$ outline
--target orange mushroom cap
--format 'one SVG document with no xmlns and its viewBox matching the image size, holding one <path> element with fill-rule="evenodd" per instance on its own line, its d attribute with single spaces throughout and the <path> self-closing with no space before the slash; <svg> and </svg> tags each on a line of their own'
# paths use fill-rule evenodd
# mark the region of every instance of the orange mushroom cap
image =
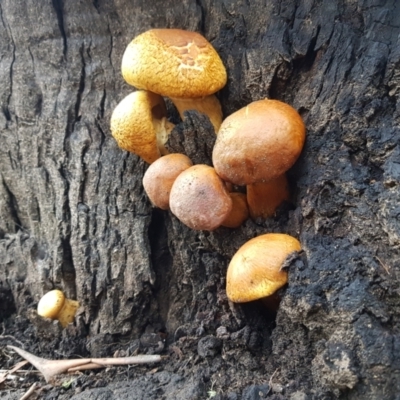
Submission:
<svg viewBox="0 0 400 400">
<path fill-rule="evenodd" d="M 137 36 L 128 46 L 123 56 L 122 63 L 122 75 L 127 82 L 137 88 L 151 91 L 166 96 L 180 98 L 197 98 L 207 96 L 218 91 L 226 84 L 227 76 L 225 68 L 218 54 L 210 43 L 199 33 L 177 29 L 152 29 Z"/>
<path fill-rule="evenodd" d="M 292 166 L 300 154 L 305 141 L 305 126 L 300 116 L 294 108 L 287 104 L 276 100 L 266 99 L 254 102 L 232 114 L 224 120 L 218 133 L 213 152 L 213 164 L 218 174 L 222 179 L 237 185 L 247 185 L 257 182 L 263 182 L 280 176 Z"/>
<path fill-rule="evenodd" d="M 167 152 L 164 145 L 173 126 L 166 118 L 167 113 L 165 104 L 163 99 L 160 95 L 146 91 L 136 91 L 125 97 L 115 108 L 112 115 L 110 124 L 112 134 L 121 148 L 138 155 L 150 164 Z"/>
<path fill-rule="evenodd" d="M 160 95 L 170 97 L 177 108 L 181 117 L 186 110 L 196 110 L 208 116 L 217 133 L 222 121 L 222 112 L 220 102 L 213 94 L 226 85 L 227 77 L 225 68 L 219 56 L 211 44 L 201 35 L 195 32 L 177 29 L 152 29 L 137 36 L 128 46 L 123 56 L 121 69 L 124 79 L 130 84 L 140 89 L 149 90 Z"/>
<path fill-rule="evenodd" d="M 254 238 L 245 243 L 234 255 L 228 267 L 227 274 L 227 284 L 226 288 L 228 298 L 234 302 L 247 302 L 263 298 L 271 295 L 287 283 L 288 275 L 287 271 L 283 270 L 282 266 L 287 257 L 292 253 L 301 250 L 301 246 L 298 240 L 286 234 L 265 234 Z"/>
</svg>

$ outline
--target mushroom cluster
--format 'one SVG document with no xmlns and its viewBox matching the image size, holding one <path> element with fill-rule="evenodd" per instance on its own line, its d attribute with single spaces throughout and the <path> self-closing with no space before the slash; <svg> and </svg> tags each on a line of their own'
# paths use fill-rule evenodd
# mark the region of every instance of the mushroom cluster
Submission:
<svg viewBox="0 0 400 400">
<path fill-rule="evenodd" d="M 252 220 L 264 219 L 273 215 L 282 202 L 289 199 L 289 192 L 286 172 L 295 162 L 301 153 L 305 140 L 305 126 L 299 114 L 290 106 L 280 101 L 264 99 L 252 103 L 226 118 L 219 129 L 212 156 L 213 167 L 189 166 L 185 173 L 174 175 L 175 182 L 168 176 L 168 169 L 160 168 L 159 164 L 170 162 L 168 156 L 162 157 L 149 167 L 144 179 L 145 189 L 154 205 L 158 206 L 151 193 L 147 188 L 152 183 L 159 188 L 163 187 L 165 182 L 169 182 L 171 191 L 168 207 L 159 207 L 166 209 L 170 208 L 173 214 L 189 227 L 200 230 L 213 230 L 222 225 L 233 228 L 239 227 L 250 213 Z M 246 194 L 229 192 L 228 188 L 234 186 L 246 186 Z M 225 203 L 224 212 L 214 205 L 218 200 Z M 209 220 L 208 224 L 191 222 L 192 217 L 196 219 Z M 156 168 L 161 171 L 156 178 L 153 172 Z M 212 182 L 218 182 L 217 186 Z"/>
<path fill-rule="evenodd" d="M 121 69 L 123 78 L 138 90 L 130 94 L 117 105 L 111 117 L 111 132 L 120 147 L 138 155 L 151 165 L 144 176 L 143 183 L 146 193 L 154 206 L 169 210 L 190 228 L 200 230 L 213 230 L 221 226 L 237 229 L 250 215 L 253 220 L 264 219 L 273 215 L 282 202 L 289 199 L 288 183 L 285 173 L 295 163 L 301 152 L 305 139 L 305 126 L 300 116 L 294 108 L 280 101 L 266 99 L 253 102 L 222 120 L 221 105 L 214 94 L 226 84 L 227 74 L 221 59 L 211 44 L 199 33 L 177 29 L 153 29 L 136 36 L 127 47 L 123 56 Z M 184 111 L 194 109 L 207 115 L 214 126 L 217 137 L 212 157 L 213 167 L 193 166 L 192 161 L 177 154 L 168 154 L 165 144 L 174 125 L 168 121 L 164 97 L 170 97 L 182 117 Z M 233 185 L 246 187 L 246 194 L 229 190 Z"/>
<path fill-rule="evenodd" d="M 199 33 L 175 29 L 153 29 L 138 35 L 128 46 L 122 58 L 122 75 L 126 82 L 137 89 L 118 104 L 111 117 L 111 133 L 122 149 L 135 153 L 150 164 L 143 178 L 143 186 L 153 206 L 170 211 L 183 223 L 192 229 L 213 231 L 221 226 L 237 229 L 249 216 L 255 221 L 273 216 L 280 205 L 290 197 L 286 173 L 294 164 L 298 158 L 305 142 L 305 125 L 299 113 L 292 106 L 277 100 L 265 99 L 252 102 L 223 120 L 221 106 L 215 94 L 226 84 L 227 76 L 223 63 L 212 45 Z M 269 295 L 287 282 L 287 273 L 281 269 L 282 263 L 289 254 L 300 250 L 300 243 L 295 239 L 285 234 L 267 234 L 251 240 L 243 246 L 233 258 L 228 270 L 227 287 L 228 297 L 235 302 L 249 301 Z M 185 110 L 196 110 L 208 116 L 217 134 L 212 156 L 212 166 L 200 164 L 194 165 L 185 154 L 169 154 L 165 145 L 174 126 L 169 122 L 163 97 L 169 97 L 182 117 Z M 237 192 L 232 192 L 232 188 L 243 187 Z"/>
<path fill-rule="evenodd" d="M 289 190 L 285 173 L 295 163 L 301 152 L 305 141 L 305 126 L 298 112 L 289 105 L 277 100 L 266 99 L 252 102 L 223 120 L 221 106 L 215 94 L 227 83 L 227 74 L 221 59 L 211 44 L 199 33 L 177 29 L 153 29 L 139 35 L 128 45 L 123 56 L 121 69 L 123 78 L 137 90 L 126 96 L 114 109 L 110 123 L 111 132 L 120 148 L 136 154 L 150 165 L 143 178 L 143 186 L 152 204 L 164 210 L 170 210 L 179 220 L 192 229 L 213 231 L 219 227 L 238 228 L 250 215 L 253 220 L 272 216 L 280 204 L 289 198 Z M 285 234 L 266 234 L 252 239 L 240 248 L 229 265 L 227 276 L 227 295 L 232 302 L 245 302 L 269 296 L 287 282 L 287 272 L 281 268 L 287 256 L 300 250 L 300 242 Z M 195 110 L 208 116 L 217 136 L 212 156 L 213 167 L 201 164 L 195 165 L 185 154 L 169 154 L 165 145 L 174 126 L 168 119 L 164 97 L 169 97 L 176 107 L 182 119 L 184 111 Z M 38 305 L 38 315 L 58 320 L 64 328 L 73 321 L 80 303 L 66 298 L 60 290 L 54 290 L 44 295 Z M 232 191 L 233 186 L 246 186 L 246 194 Z"/>
</svg>

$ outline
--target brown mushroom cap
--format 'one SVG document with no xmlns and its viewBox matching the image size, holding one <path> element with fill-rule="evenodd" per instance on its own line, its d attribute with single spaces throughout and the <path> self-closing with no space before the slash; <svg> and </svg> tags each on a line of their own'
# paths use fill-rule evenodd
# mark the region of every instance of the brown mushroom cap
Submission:
<svg viewBox="0 0 400 400">
<path fill-rule="evenodd" d="M 287 272 L 282 270 L 282 266 L 287 257 L 292 253 L 301 250 L 301 246 L 298 240 L 286 234 L 265 234 L 254 238 L 245 243 L 236 253 L 233 257 L 229 265 L 227 273 L 227 284 L 226 288 L 228 297 L 232 302 L 247 302 L 263 298 L 271 295 L 276 291 L 287 283 Z"/>
<path fill-rule="evenodd" d="M 176 29 L 153 29 L 139 35 L 129 44 L 123 56 L 122 63 L 122 75 L 127 82 L 139 89 L 145 89 L 166 96 L 180 98 L 195 98 L 207 96 L 220 90 L 226 83 L 227 77 L 225 69 L 219 56 L 211 44 L 201 35 L 195 32 Z"/>
<path fill-rule="evenodd" d="M 146 91 L 136 91 L 125 97 L 116 107 L 113 112 L 111 119 L 111 131 L 119 146 L 123 149 L 138 155 L 150 164 L 166 152 L 163 145 L 167 141 L 169 133 L 173 125 L 169 123 L 166 118 L 167 113 L 165 104 L 163 99 L 160 95 Z"/>
<path fill-rule="evenodd" d="M 223 182 L 212 167 L 200 164 L 191 167 L 180 174 L 176 179 L 172 187 L 170 195 L 170 208 L 172 213 L 182 222 L 189 227 L 196 230 L 213 230 L 220 226 L 222 222 L 230 211 L 232 207 L 232 201 L 227 191 Z"/>
<path fill-rule="evenodd" d="M 224 120 L 218 133 L 213 153 L 213 161 L 214 167 L 221 178 L 237 185 L 246 185 L 261 181 L 266 181 L 277 177 L 285 172 L 294 164 L 301 152 L 305 139 L 305 126 L 300 116 L 294 108 L 280 101 L 266 99 L 254 102 L 232 114 Z"/>
<path fill-rule="evenodd" d="M 151 164 L 145 173 L 143 179 L 143 186 L 151 202 L 155 206 L 165 210 L 169 209 L 169 204 L 170 192 L 173 184 L 177 177 L 184 171 L 193 165 L 192 161 L 185 155 L 177 153 L 165 155 Z"/>
</svg>

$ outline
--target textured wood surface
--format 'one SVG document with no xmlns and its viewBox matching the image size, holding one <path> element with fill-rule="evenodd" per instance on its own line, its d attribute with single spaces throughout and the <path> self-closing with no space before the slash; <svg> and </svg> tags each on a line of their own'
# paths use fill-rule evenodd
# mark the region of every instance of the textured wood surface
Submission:
<svg viewBox="0 0 400 400">
<path fill-rule="evenodd" d="M 289 286 L 284 296 L 274 329 L 257 313 L 256 331 L 263 338 L 265 359 L 258 373 L 279 371 L 286 380 L 300 382 L 296 388 L 320 398 L 371 399 L 393 399 L 400 390 L 399 284 L 400 266 L 400 128 L 400 3 L 394 0 L 215 1 L 209 0 L 118 1 L 0 0 L 0 319 L 15 313 L 25 315 L 48 289 L 60 288 L 84 306 L 76 322 L 86 335 L 113 334 L 135 338 L 146 330 L 164 330 L 172 340 L 190 324 L 213 334 L 220 325 L 234 332 L 249 326 L 253 313 L 228 303 L 225 293 L 225 271 L 230 258 L 245 240 L 265 232 L 286 232 L 300 239 L 305 253 L 289 267 Z M 215 46 L 228 70 L 228 84 L 219 94 L 225 116 L 253 101 L 268 97 L 288 102 L 300 112 L 307 126 L 307 140 L 303 154 L 289 174 L 292 191 L 292 205 L 281 210 L 275 218 L 258 225 L 250 221 L 237 231 L 223 228 L 211 233 L 190 231 L 167 212 L 153 210 L 140 183 L 147 165 L 135 156 L 119 149 L 109 133 L 109 121 L 114 106 L 132 90 L 121 78 L 120 65 L 124 49 L 135 35 L 154 27 L 181 28 L 200 32 Z M 181 131 L 201 118 L 192 115 Z M 236 359 L 237 369 L 250 370 Z M 263 379 L 256 372 L 255 384 Z M 178 136 L 176 144 L 185 148 Z"/>
</svg>

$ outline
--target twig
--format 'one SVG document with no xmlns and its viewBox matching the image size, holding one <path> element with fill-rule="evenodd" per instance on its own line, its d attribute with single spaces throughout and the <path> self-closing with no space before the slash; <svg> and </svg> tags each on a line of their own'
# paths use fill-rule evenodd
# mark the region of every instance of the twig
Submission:
<svg viewBox="0 0 400 400">
<path fill-rule="evenodd" d="M 122 365 L 137 364 L 145 364 L 149 363 L 160 362 L 164 358 L 166 358 L 166 356 L 163 357 L 159 355 L 138 355 L 134 356 L 125 357 L 109 358 L 90 358 L 90 362 L 97 364 L 100 364 L 104 366 Z"/>
<path fill-rule="evenodd" d="M 23 369 L 25 370 L 21 370 L 13 371 L 12 374 L 24 374 L 26 375 L 31 374 L 40 374 L 40 372 L 36 370 L 29 370 Z M 11 371 L 10 370 L 0 369 L 0 374 L 5 374 L 10 375 L 11 373 Z M 24 362 L 29 363 L 26 361 L 21 361 Z M 3 382 L 1 381 L 0 381 L 1 384 Z"/>
<path fill-rule="evenodd" d="M 100 364 L 92 363 L 89 363 L 75 367 L 70 368 L 66 371 L 70 373 L 73 372 L 80 371 L 92 369 L 97 369 L 104 368 L 105 366 Z"/>
<path fill-rule="evenodd" d="M 2 335 L 4 334 L 0 335 L 0 340 L 6 339 L 10 340 L 10 339 L 14 341 L 21 346 L 23 346 L 23 343 L 18 340 L 13 336 L 9 335 Z"/>
<path fill-rule="evenodd" d="M 272 389 L 272 380 L 276 373 L 278 372 L 279 368 L 277 368 L 273 373 L 270 378 L 268 383 L 268 387 L 269 385 L 268 391 L 266 395 L 268 395 Z"/>
<path fill-rule="evenodd" d="M 385 263 L 384 264 L 378 256 L 375 256 L 375 257 L 386 272 L 389 276 L 390 275 L 390 271 L 388 267 L 387 267 Z"/>
<path fill-rule="evenodd" d="M 33 383 L 31 387 L 29 389 L 20 399 L 21 400 L 25 400 L 27 399 L 32 395 L 36 388 L 37 384 L 37 382 Z"/>
<path fill-rule="evenodd" d="M 269 381 L 269 385 L 271 388 L 272 384 L 272 380 L 274 376 L 275 376 L 279 369 L 278 367 L 273 373 L 270 378 Z"/>
<path fill-rule="evenodd" d="M 28 363 L 28 361 L 22 361 L 18 363 L 10 370 L 5 370 L 3 374 L 1 375 L 0 376 L 0 384 L 4 382 L 7 378 L 8 375 L 13 373 L 17 371 Z"/>
<path fill-rule="evenodd" d="M 165 357 L 158 355 L 141 355 L 128 357 L 110 358 L 91 358 L 83 359 L 61 360 L 49 360 L 38 357 L 24 350 L 14 346 L 9 345 L 8 347 L 12 349 L 34 366 L 42 373 L 46 381 L 50 383 L 55 376 L 70 371 L 68 370 L 78 371 L 82 368 L 87 369 L 86 367 L 91 364 L 94 364 L 94 368 L 99 368 L 99 365 L 103 367 L 113 365 L 143 364 L 159 362 Z"/>
<path fill-rule="evenodd" d="M 185 364 L 181 365 L 178 369 L 178 373 L 181 369 L 184 369 L 192 359 L 194 357 L 190 356 L 184 363 Z"/>
<path fill-rule="evenodd" d="M 50 382 L 55 375 L 61 374 L 66 371 L 70 368 L 87 363 L 88 361 L 87 359 L 73 360 L 47 360 L 36 356 L 24 350 L 17 347 L 8 345 L 7 347 L 12 349 L 34 366 L 42 373 L 46 381 L 46 382 Z"/>
</svg>

